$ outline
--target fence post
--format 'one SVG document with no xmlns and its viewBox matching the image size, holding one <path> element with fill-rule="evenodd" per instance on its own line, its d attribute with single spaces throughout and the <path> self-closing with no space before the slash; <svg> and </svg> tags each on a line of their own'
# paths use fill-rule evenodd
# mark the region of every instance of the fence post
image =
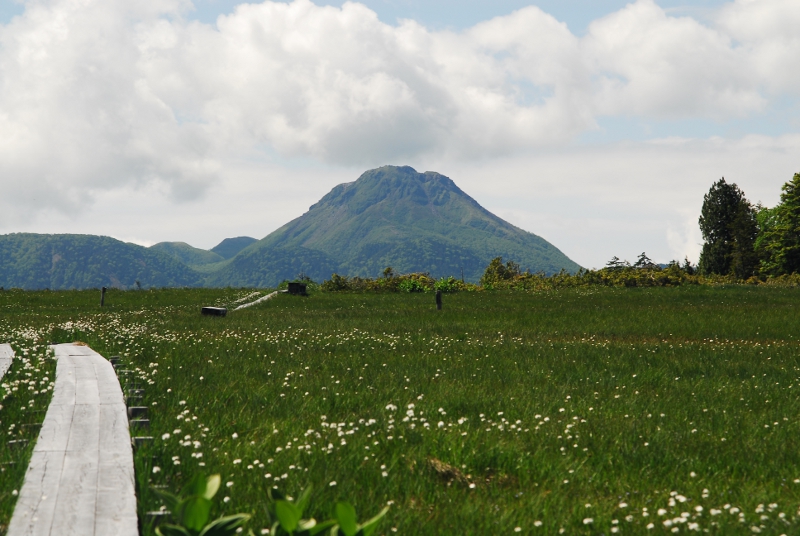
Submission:
<svg viewBox="0 0 800 536">
<path fill-rule="evenodd" d="M 107 288 L 104 285 L 101 289 L 101 299 L 100 304 L 102 308 L 104 305 L 104 299 Z"/>
<path fill-rule="evenodd" d="M 441 310 L 442 308 L 442 295 L 441 290 L 437 290 L 435 295 L 437 310 Z"/>
</svg>

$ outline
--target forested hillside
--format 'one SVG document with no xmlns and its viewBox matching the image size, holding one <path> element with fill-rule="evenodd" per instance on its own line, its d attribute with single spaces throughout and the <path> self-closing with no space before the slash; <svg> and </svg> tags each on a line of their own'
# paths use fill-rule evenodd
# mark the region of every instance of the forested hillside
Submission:
<svg viewBox="0 0 800 536">
<path fill-rule="evenodd" d="M 199 286 L 202 282 L 198 274 L 176 259 L 164 253 L 107 237 L 88 235 L 51 235 L 24 233 L 0 235 L 0 286 L 5 288 L 46 289 L 98 288 L 104 286 L 120 288 L 135 288 L 138 280 L 140 287 Z"/>
<path fill-rule="evenodd" d="M 149 249 L 162 252 L 174 257 L 183 263 L 189 266 L 201 266 L 221 262 L 225 260 L 222 256 L 212 251 L 196 248 L 184 242 L 161 242 L 149 247 Z"/>
</svg>

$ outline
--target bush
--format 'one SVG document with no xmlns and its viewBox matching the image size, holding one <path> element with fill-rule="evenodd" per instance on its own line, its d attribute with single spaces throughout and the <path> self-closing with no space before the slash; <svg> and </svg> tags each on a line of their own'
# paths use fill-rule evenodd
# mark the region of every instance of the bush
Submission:
<svg viewBox="0 0 800 536">
<path fill-rule="evenodd" d="M 462 291 L 473 291 L 479 289 L 476 285 L 462 282 L 452 276 L 436 280 L 427 273 L 416 273 L 397 275 L 390 267 L 384 270 L 383 277 L 375 279 L 343 276 L 333 273 L 331 279 L 322 283 L 319 288 L 324 291 L 334 292 L 339 291 L 365 291 L 388 292 L 429 292 L 438 290 L 447 293 Z"/>
</svg>

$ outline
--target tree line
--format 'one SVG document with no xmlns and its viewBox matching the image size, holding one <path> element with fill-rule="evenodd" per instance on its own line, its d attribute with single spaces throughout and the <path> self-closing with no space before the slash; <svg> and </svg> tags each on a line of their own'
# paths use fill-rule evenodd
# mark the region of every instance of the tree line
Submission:
<svg viewBox="0 0 800 536">
<path fill-rule="evenodd" d="M 753 277 L 764 278 L 800 273 L 800 173 L 795 173 L 791 181 L 783 184 L 780 203 L 771 209 L 759 204 L 753 205 L 736 184 L 726 182 L 724 177 L 713 184 L 704 198 L 699 224 L 704 241 L 697 269 L 703 275 L 727 275 L 743 280 Z"/>
</svg>

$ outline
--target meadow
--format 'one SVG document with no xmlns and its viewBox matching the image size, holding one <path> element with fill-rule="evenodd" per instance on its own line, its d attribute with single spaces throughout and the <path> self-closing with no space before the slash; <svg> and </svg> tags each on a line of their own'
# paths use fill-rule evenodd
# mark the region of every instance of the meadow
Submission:
<svg viewBox="0 0 800 536">
<path fill-rule="evenodd" d="M 657 534 L 698 531 L 719 534 L 800 534 L 800 352 L 798 336 L 800 289 L 733 285 L 627 289 L 594 287 L 541 291 L 480 291 L 444 295 L 444 310 L 436 311 L 432 294 L 315 292 L 308 297 L 284 295 L 221 318 L 200 316 L 200 305 L 231 305 L 253 294 L 254 289 L 173 289 L 107 292 L 105 308 L 99 308 L 99 291 L 0 292 L 0 342 L 11 342 L 20 356 L 2 383 L 7 395 L 15 381 L 35 382 L 35 408 L 45 408 L 55 365 L 45 357 L 46 343 L 82 340 L 105 356 L 120 355 L 130 374 L 123 380 L 144 387 L 143 404 L 149 406 L 150 430 L 135 432 L 155 439 L 135 451 L 141 532 L 151 536 L 164 508 L 152 487 L 176 491 L 198 472 L 222 474 L 223 483 L 213 514 L 252 513 L 244 533 L 267 534 L 267 490 L 275 485 L 293 497 L 313 484 L 309 515 L 327 520 L 337 500 L 351 501 L 362 520 L 391 505 L 377 532 L 381 534 Z M 6 447 L 24 421 L 35 420 L 26 397 L 4 399 L 0 415 L 0 526 L 7 524 L 32 445 L 12 450 Z"/>
</svg>

